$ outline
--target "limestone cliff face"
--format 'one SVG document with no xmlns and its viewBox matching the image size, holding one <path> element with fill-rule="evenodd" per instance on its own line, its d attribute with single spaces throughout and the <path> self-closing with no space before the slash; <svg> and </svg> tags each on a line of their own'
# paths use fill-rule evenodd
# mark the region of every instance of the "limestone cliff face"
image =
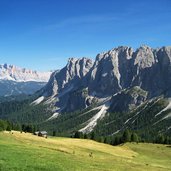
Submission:
<svg viewBox="0 0 171 171">
<path fill-rule="evenodd" d="M 56 99 L 55 104 L 57 106 L 64 111 L 74 111 L 78 109 L 83 109 L 87 107 L 87 104 L 91 105 L 93 101 L 102 103 L 101 99 L 111 97 L 115 94 L 120 92 L 124 92 L 133 88 L 134 87 L 139 87 L 140 90 L 147 92 L 146 96 L 137 95 L 136 98 L 127 93 L 122 94 L 122 96 L 116 96 L 119 97 L 124 97 L 128 96 L 130 98 L 121 98 L 122 100 L 116 102 L 118 103 L 125 101 L 125 106 L 137 106 L 142 102 L 157 96 L 164 95 L 171 96 L 171 47 L 164 47 L 156 49 L 146 46 L 142 46 L 135 51 L 130 47 L 121 46 L 104 53 L 98 54 L 94 62 L 87 58 L 76 59 L 74 58 L 70 58 L 66 66 L 58 72 L 54 72 L 51 77 L 48 83 L 44 88 L 42 94 L 47 98 L 52 98 Z M 113 106 L 116 100 L 117 99 L 113 98 L 112 102 Z M 130 99 L 130 104 L 127 103 Z M 86 93 L 82 93 L 86 91 Z M 135 99 L 138 98 L 139 100 Z"/>
<path fill-rule="evenodd" d="M 119 93 L 118 94 L 113 96 L 111 99 L 111 105 L 110 109 L 111 111 L 120 112 L 127 112 L 142 104 L 147 100 L 148 92 L 145 91 L 140 88 L 141 87 L 136 86 L 129 89 L 125 90 L 124 90 Z"/>
<path fill-rule="evenodd" d="M 149 97 L 153 97 L 158 96 L 164 93 L 169 90 L 169 84 L 171 83 L 170 70 L 170 59 L 171 55 L 170 51 L 171 47 L 165 47 L 158 49 L 153 49 L 149 47 L 144 46 L 137 50 L 134 61 L 136 61 L 134 64 L 136 64 L 135 67 L 134 72 L 135 70 L 134 78 L 132 82 L 131 86 L 139 86 L 143 89 L 149 92 Z M 137 60 L 137 58 L 138 59 L 138 63 Z"/>
<path fill-rule="evenodd" d="M 50 79 L 46 86 L 42 89 L 40 95 L 42 95 L 46 97 L 47 101 L 47 103 L 51 103 L 56 106 L 57 106 L 58 111 L 73 111 L 81 108 L 85 108 L 86 106 L 85 99 L 86 101 L 86 96 L 83 96 L 83 94 L 76 91 L 81 91 L 84 85 L 83 82 L 84 79 L 87 75 L 93 64 L 93 61 L 85 57 L 80 59 L 72 58 L 69 59 L 67 64 L 64 68 L 59 71 L 56 71 L 52 74 Z"/>
<path fill-rule="evenodd" d="M 129 47 L 119 47 L 111 50 L 106 53 L 98 54 L 97 56 L 91 72 L 91 78 L 89 82 L 89 86 L 90 92 L 95 94 L 98 96 L 110 95 L 119 91 L 128 86 L 129 86 L 133 76 L 132 71 L 132 66 L 131 68 L 132 62 L 131 64 L 132 60 L 133 49 Z"/>
<path fill-rule="evenodd" d="M 93 64 L 93 61 L 89 59 L 85 58 L 78 59 L 74 58 L 70 58 L 68 61 L 67 65 L 62 69 L 60 71 L 56 71 L 53 73 L 52 74 L 50 79 L 48 83 L 44 89 L 44 95 L 48 97 L 51 96 L 55 96 L 67 93 L 68 92 L 75 89 L 80 86 L 82 80 L 86 75 L 89 71 Z"/>
<path fill-rule="evenodd" d="M 157 49 L 153 49 L 147 46 L 142 46 L 135 51 L 129 47 L 121 47 L 115 48 L 108 52 L 97 55 L 95 62 L 92 68 L 91 74 L 91 78 L 89 82 L 89 88 L 90 92 L 95 94 L 100 97 L 103 96 L 108 96 L 112 94 L 116 93 L 124 89 L 135 86 L 138 86 L 145 90 L 149 92 L 149 97 L 153 97 L 159 95 L 169 88 L 171 81 L 171 68 L 170 64 L 171 60 L 171 47 L 165 47 Z"/>
</svg>

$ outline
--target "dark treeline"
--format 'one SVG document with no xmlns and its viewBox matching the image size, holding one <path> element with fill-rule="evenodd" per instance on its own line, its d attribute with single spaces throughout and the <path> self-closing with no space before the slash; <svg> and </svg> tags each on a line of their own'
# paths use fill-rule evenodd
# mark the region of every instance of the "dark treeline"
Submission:
<svg viewBox="0 0 171 171">
<path fill-rule="evenodd" d="M 138 143 L 141 142 L 145 143 L 149 143 L 150 142 L 146 141 L 135 133 L 134 131 L 129 131 L 131 130 L 126 129 L 123 133 L 119 135 L 109 136 L 99 136 L 94 133 L 96 132 L 93 132 L 89 134 L 83 134 L 83 133 L 78 131 L 72 136 L 70 137 L 74 138 L 78 138 L 87 139 L 95 140 L 95 141 L 104 143 L 112 145 L 117 145 L 122 144 L 128 142 L 134 142 Z M 171 137 L 160 134 L 159 136 L 153 137 L 153 141 L 150 143 L 165 144 L 171 144 Z"/>
<path fill-rule="evenodd" d="M 34 125 L 26 124 L 13 123 L 9 121 L 4 120 L 0 120 L 0 131 L 6 131 L 4 130 L 9 131 L 13 130 L 17 131 L 21 131 L 26 132 L 33 133 L 38 130 L 38 127 Z"/>
<path fill-rule="evenodd" d="M 117 145 L 122 144 L 128 142 L 137 142 L 135 143 L 142 142 L 146 143 L 145 142 L 149 143 L 149 141 L 147 141 L 141 137 L 137 135 L 137 133 L 133 131 L 126 129 L 122 134 L 110 136 L 97 136 L 99 135 L 94 132 L 89 133 L 91 134 L 84 134 L 81 132 L 77 131 L 70 137 L 73 138 L 78 138 L 95 140 L 95 141 L 99 142 L 113 145 Z M 33 133 L 36 131 L 39 131 L 39 127 L 37 125 L 13 123 L 9 121 L 4 120 L 0 120 L 0 131 L 9 131 L 14 130 L 22 132 L 26 132 Z M 171 144 L 171 138 L 170 136 L 166 136 L 162 134 L 160 134 L 155 137 L 153 137 L 153 141 L 150 141 L 150 143 L 165 144 Z M 56 131 L 52 131 L 52 136 L 56 136 Z"/>
<path fill-rule="evenodd" d="M 5 130 L 10 131 L 12 129 L 12 125 L 9 121 L 1 120 L 0 121 L 0 131 L 4 131 Z"/>
</svg>

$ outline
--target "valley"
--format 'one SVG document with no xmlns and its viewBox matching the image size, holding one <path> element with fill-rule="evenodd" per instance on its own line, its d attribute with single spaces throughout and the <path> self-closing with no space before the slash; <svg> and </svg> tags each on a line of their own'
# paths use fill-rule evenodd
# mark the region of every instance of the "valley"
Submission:
<svg viewBox="0 0 171 171">
<path fill-rule="evenodd" d="M 98 54 L 95 60 L 90 59 L 85 57 L 81 58 L 69 58 L 67 63 L 62 69 L 52 72 L 47 84 L 31 95 L 27 97 L 21 95 L 15 98 L 5 97 L 1 98 L 0 109 L 0 118 L 20 125 L 24 124 L 33 127 L 48 131 L 51 136 L 54 132 L 59 136 L 65 136 L 69 137 L 74 135 L 78 131 L 91 136 L 92 131 L 99 137 L 121 136 L 126 129 L 133 131 L 141 138 L 141 141 L 150 142 L 155 142 L 158 136 L 170 137 L 171 130 L 170 127 L 170 97 L 171 91 L 170 87 L 171 79 L 170 75 L 171 47 L 166 46 L 155 49 L 145 45 L 135 49 L 125 46 L 120 46 Z M 7 78 L 12 77 L 11 79 L 23 79 L 23 81 L 36 79 L 48 78 L 48 74 L 35 72 L 18 68 L 12 65 L 3 65 L 1 68 L 3 77 Z M 2 89 L 3 93 L 6 90 Z"/>
<path fill-rule="evenodd" d="M 71 1 L 67 0 L 31 0 L 27 1 L 17 0 L 0 0 L 0 171 L 171 171 L 171 41 L 170 37 L 171 23 L 171 0 L 145 0 L 141 1 L 131 0 L 88 0 L 84 1 L 78 0 Z"/>
</svg>

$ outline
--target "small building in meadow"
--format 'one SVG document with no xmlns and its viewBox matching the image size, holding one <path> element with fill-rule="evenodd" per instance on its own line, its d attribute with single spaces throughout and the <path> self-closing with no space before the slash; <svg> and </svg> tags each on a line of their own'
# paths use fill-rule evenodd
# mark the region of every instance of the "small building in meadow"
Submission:
<svg viewBox="0 0 171 171">
<path fill-rule="evenodd" d="M 38 131 L 34 132 L 35 133 L 33 134 L 38 136 L 47 138 L 47 132 L 45 131 Z"/>
<path fill-rule="evenodd" d="M 35 133 L 33 134 L 38 136 L 39 131 L 35 131 L 37 132 L 33 132 Z"/>
</svg>

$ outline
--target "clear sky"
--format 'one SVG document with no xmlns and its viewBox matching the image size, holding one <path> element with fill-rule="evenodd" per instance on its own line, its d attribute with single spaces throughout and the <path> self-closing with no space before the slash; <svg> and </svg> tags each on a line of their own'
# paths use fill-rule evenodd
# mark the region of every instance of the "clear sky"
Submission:
<svg viewBox="0 0 171 171">
<path fill-rule="evenodd" d="M 146 44 L 153 47 L 157 47 L 167 45 L 171 45 L 171 0 L 0 0 L 0 64 L 7 63 L 19 66 L 43 71 L 63 68 L 69 57 L 83 57 L 83 56 L 95 58 L 96 54 L 120 45 L 126 45 L 136 48 L 143 44 Z"/>
</svg>

